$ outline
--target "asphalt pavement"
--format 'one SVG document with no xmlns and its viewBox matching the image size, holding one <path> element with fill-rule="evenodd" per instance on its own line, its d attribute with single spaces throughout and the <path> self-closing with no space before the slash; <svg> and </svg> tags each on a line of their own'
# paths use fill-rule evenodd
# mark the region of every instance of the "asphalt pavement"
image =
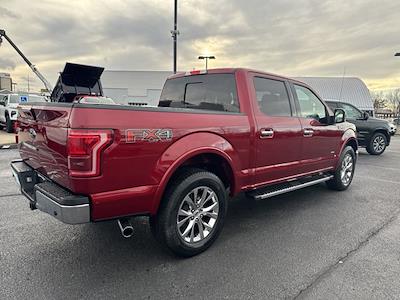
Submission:
<svg viewBox="0 0 400 300">
<path fill-rule="evenodd" d="M 4 149 L 9 148 L 15 143 L 15 134 L 13 133 L 8 133 L 4 130 L 1 130 L 0 128 L 0 150 Z M 0 158 L 1 160 L 1 156 Z"/>
<path fill-rule="evenodd" d="M 26 201 L 19 193 L 11 175 L 9 164 L 10 160 L 19 156 L 17 150 L 0 150 L 0 299 L 173 299 L 177 298 L 212 299 L 232 298 L 237 299 L 297 298 L 304 299 L 383 299 L 400 297 L 400 137 L 394 137 L 392 144 L 381 157 L 371 156 L 361 149 L 353 183 L 347 192 L 329 191 L 323 184 L 258 202 L 252 201 L 242 196 L 231 201 L 224 230 L 214 245 L 203 254 L 189 259 L 176 258 L 162 250 L 150 234 L 146 217 L 134 219 L 135 235 L 129 239 L 122 238 L 115 222 L 107 222 L 74 226 L 62 224 L 55 219 L 37 210 L 31 212 Z"/>
</svg>

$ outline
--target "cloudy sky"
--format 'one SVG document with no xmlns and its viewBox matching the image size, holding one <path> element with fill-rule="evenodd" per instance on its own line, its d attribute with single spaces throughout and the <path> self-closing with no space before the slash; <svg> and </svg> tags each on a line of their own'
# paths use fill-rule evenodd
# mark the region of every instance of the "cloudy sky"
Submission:
<svg viewBox="0 0 400 300">
<path fill-rule="evenodd" d="M 400 1 L 396 0 L 335 0 L 331 1 L 315 0 L 179 0 L 178 26 L 180 31 L 178 50 L 178 69 L 183 71 L 204 67 L 203 62 L 197 60 L 197 55 L 210 54 L 215 55 L 217 59 L 211 62 L 211 67 L 235 66 L 248 67 L 290 76 L 342 76 L 345 69 L 346 75 L 361 77 L 371 90 L 396 88 L 400 87 L 400 58 L 394 58 L 394 52 L 400 52 Z M 39 1 L 23 0 L 0 0 L 0 26 L 53 84 L 66 61 L 103 66 L 108 69 L 119 70 L 172 70 L 172 40 L 170 34 L 173 24 L 173 0 L 43 0 Z M 20 88 L 26 88 L 28 75 L 34 88 L 42 87 L 39 81 L 6 41 L 0 48 L 0 72 L 10 72 Z"/>
</svg>

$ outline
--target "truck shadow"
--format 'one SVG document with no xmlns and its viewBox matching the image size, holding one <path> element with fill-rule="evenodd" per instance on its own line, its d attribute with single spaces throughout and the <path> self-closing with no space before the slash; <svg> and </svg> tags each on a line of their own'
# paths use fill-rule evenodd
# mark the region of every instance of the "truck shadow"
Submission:
<svg viewBox="0 0 400 300">
<path fill-rule="evenodd" d="M 218 266 L 218 261 L 230 247 L 240 247 L 241 243 L 253 242 L 258 238 L 262 238 L 266 231 L 275 230 L 278 236 L 288 219 L 301 217 L 303 210 L 315 210 L 315 206 L 323 206 L 324 201 L 329 201 L 333 193 L 322 185 L 261 201 L 254 201 L 242 195 L 231 200 L 224 229 L 219 238 L 213 246 L 201 255 L 188 259 L 177 258 L 162 249 L 152 236 L 148 224 L 147 218 L 141 217 L 132 220 L 135 230 L 134 236 L 128 240 L 122 237 L 115 221 L 83 225 L 66 230 L 62 229 L 64 236 L 55 242 L 36 245 L 31 250 L 35 253 L 42 253 L 42 262 L 31 261 L 33 269 L 40 274 L 46 274 L 46 285 L 56 290 L 59 283 L 59 277 L 58 273 L 61 269 L 63 274 L 69 274 L 70 285 L 81 285 L 85 287 L 84 296 L 112 284 L 115 290 L 115 284 L 125 285 L 129 282 L 140 282 L 144 285 L 158 277 L 166 277 L 177 276 L 177 271 L 189 274 L 193 273 L 193 264 L 209 264 L 214 263 Z M 125 282 L 120 276 L 129 280 Z"/>
</svg>

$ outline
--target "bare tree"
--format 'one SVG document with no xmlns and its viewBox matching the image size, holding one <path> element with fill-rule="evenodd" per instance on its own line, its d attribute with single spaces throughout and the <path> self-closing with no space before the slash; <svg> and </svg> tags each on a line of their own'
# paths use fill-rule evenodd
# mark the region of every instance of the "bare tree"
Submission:
<svg viewBox="0 0 400 300">
<path fill-rule="evenodd" d="M 381 91 L 375 91 L 377 92 L 372 91 L 371 94 L 373 100 L 374 110 L 376 110 L 386 108 L 387 104 L 387 100 L 383 92 Z"/>
<path fill-rule="evenodd" d="M 390 106 L 398 118 L 400 114 L 400 88 L 397 89 L 395 89 L 387 93 L 387 99 Z"/>
</svg>

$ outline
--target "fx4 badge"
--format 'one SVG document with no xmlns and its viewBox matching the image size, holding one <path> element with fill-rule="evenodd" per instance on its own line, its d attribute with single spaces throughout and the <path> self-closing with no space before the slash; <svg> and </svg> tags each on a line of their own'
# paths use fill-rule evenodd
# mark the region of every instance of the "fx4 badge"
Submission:
<svg viewBox="0 0 400 300">
<path fill-rule="evenodd" d="M 128 143 L 145 142 L 159 142 L 168 141 L 172 140 L 173 135 L 171 129 L 127 129 L 126 132 L 126 142 Z"/>
</svg>

